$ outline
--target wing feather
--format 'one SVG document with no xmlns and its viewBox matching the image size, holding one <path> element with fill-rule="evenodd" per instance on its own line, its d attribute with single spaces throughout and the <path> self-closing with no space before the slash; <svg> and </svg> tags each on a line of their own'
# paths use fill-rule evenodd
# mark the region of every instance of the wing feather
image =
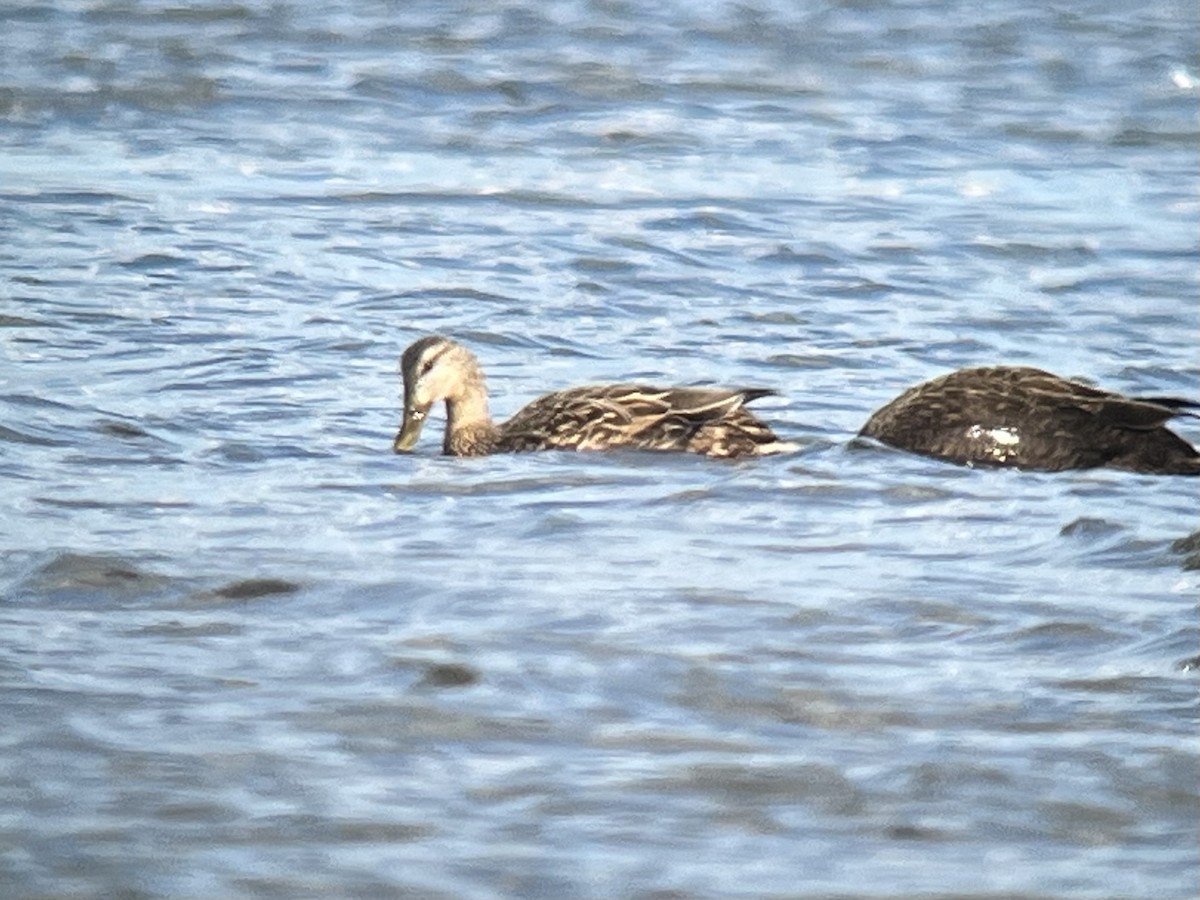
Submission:
<svg viewBox="0 0 1200 900">
<path fill-rule="evenodd" d="M 575 388 L 550 394 L 531 402 L 501 427 L 502 445 L 512 450 L 557 449 L 603 449 L 619 447 L 652 450 L 683 450 L 721 456 L 743 455 L 755 452 L 758 447 L 780 442 L 767 426 L 741 407 L 747 403 L 776 392 L 760 388 L 739 389 L 659 387 L 641 384 L 614 384 Z"/>
</svg>

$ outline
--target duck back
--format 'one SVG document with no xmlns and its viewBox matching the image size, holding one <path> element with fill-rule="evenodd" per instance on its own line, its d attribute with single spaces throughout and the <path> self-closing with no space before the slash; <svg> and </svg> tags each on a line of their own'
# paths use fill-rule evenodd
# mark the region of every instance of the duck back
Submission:
<svg viewBox="0 0 1200 900">
<path fill-rule="evenodd" d="M 859 434 L 900 449 L 970 466 L 1015 467 L 1052 471 L 1106 467 L 1146 473 L 1200 475 L 1200 452 L 1163 424 L 1175 415 L 1190 415 L 1195 403 L 1174 398 L 1132 398 L 1066 379 L 1040 369 L 1024 367 L 984 367 L 959 370 L 912 387 L 872 415 Z"/>
</svg>

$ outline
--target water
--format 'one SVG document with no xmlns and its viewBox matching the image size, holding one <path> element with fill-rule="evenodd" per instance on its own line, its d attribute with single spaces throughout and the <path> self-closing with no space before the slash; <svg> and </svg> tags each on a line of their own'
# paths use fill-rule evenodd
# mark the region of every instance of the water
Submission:
<svg viewBox="0 0 1200 900">
<path fill-rule="evenodd" d="M 1004 361 L 1039 365 L 1125 391 L 1200 397 L 1196 248 L 1199 61 L 1192 4 L 782 3 L 199 3 L 63 1 L 7 5 L 0 58 L 0 261 L 4 274 L 0 384 L 0 894 L 12 898 L 332 898 L 1195 897 L 1200 887 L 1197 695 L 1198 484 L 1126 474 L 977 472 L 851 443 L 870 412 L 912 383 L 958 366 Z M 395 358 L 411 339 L 445 331 L 478 351 L 500 416 L 549 389 L 604 379 L 762 385 L 782 391 L 759 409 L 801 452 L 746 464 L 635 454 L 440 459 L 434 421 L 415 457 L 389 453 L 400 410 Z"/>
</svg>

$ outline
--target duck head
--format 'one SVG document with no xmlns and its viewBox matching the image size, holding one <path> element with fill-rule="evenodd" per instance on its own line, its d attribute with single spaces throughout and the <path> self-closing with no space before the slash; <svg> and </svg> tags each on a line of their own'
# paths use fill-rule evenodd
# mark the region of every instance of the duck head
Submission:
<svg viewBox="0 0 1200 900">
<path fill-rule="evenodd" d="M 415 447 L 429 412 L 438 401 L 446 401 L 452 419 L 455 404 L 467 397 L 483 392 L 483 379 L 476 359 L 471 352 L 451 339 L 441 336 L 430 336 L 419 339 L 408 347 L 401 357 L 400 366 L 404 387 L 404 407 L 402 424 L 393 444 L 394 452 L 410 452 Z"/>
</svg>

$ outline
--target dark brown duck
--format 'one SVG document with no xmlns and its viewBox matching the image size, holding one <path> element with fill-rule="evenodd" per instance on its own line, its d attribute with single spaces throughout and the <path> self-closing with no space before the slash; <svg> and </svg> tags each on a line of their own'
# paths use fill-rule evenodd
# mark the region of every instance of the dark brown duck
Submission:
<svg viewBox="0 0 1200 900">
<path fill-rule="evenodd" d="M 962 369 L 912 387 L 873 414 L 859 434 L 900 449 L 970 466 L 1011 467 L 1050 471 L 1107 467 L 1142 473 L 1200 475 L 1200 451 L 1165 426 L 1173 416 L 1190 415 L 1200 405 L 1183 399 L 1160 397 L 1132 398 L 1073 381 L 1036 368 L 999 366 Z"/>
</svg>

